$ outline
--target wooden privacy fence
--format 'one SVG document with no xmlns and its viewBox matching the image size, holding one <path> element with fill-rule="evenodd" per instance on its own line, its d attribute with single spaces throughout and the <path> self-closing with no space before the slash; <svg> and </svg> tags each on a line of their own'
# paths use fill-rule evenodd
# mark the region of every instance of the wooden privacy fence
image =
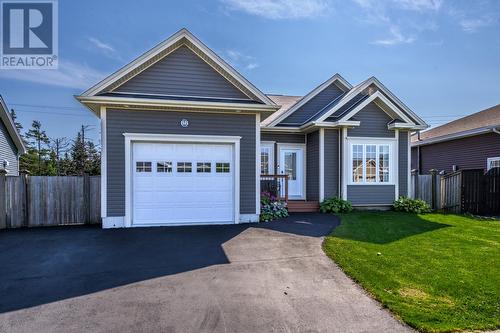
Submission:
<svg viewBox="0 0 500 333">
<path fill-rule="evenodd" d="M 429 203 L 433 209 L 443 210 L 447 212 L 456 213 L 469 213 L 479 215 L 500 215 L 500 168 L 492 168 L 486 173 L 481 169 L 460 170 L 446 175 L 439 175 L 432 169 L 430 175 L 419 175 L 415 173 L 412 174 L 411 188 L 410 195 L 415 198 L 421 199 Z"/>
<path fill-rule="evenodd" d="M 423 200 L 429 204 L 433 209 L 438 209 L 442 207 L 440 206 L 441 200 L 441 180 L 442 176 L 437 174 L 437 171 L 431 169 L 431 174 L 427 175 L 420 175 L 414 171 L 411 176 L 410 197 Z"/>
<path fill-rule="evenodd" d="M 100 176 L 29 176 L 23 175 L 15 177 L 7 177 L 0 174 L 0 229 L 5 228 L 44 226 L 100 223 Z"/>
</svg>

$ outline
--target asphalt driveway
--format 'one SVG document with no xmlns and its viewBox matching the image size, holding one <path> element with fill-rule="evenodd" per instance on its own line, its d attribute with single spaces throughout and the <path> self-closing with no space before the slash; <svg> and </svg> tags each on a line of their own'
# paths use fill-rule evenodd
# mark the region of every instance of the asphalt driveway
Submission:
<svg viewBox="0 0 500 333">
<path fill-rule="evenodd" d="M 112 332 L 116 331 L 211 332 L 398 332 L 409 330 L 393 318 L 345 275 L 321 250 L 322 237 L 330 232 L 338 223 L 334 217 L 316 214 L 293 215 L 285 220 L 255 225 L 243 225 L 102 230 L 96 227 L 71 227 L 0 231 L 0 332 L 79 332 L 83 331 Z"/>
</svg>

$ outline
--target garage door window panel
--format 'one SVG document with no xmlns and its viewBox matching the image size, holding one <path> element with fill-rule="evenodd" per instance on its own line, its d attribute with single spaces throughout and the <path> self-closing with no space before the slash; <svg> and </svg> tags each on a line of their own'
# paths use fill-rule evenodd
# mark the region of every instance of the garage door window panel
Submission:
<svg viewBox="0 0 500 333">
<path fill-rule="evenodd" d="M 157 170 L 156 168 L 157 173 L 172 173 L 173 171 L 173 163 L 171 162 L 158 161 L 156 165 L 157 165 Z"/>
<path fill-rule="evenodd" d="M 138 161 L 136 163 L 136 172 L 152 172 L 152 162 Z"/>
<path fill-rule="evenodd" d="M 211 163 L 209 162 L 197 162 L 197 172 L 200 173 L 211 173 Z"/>
<path fill-rule="evenodd" d="M 177 165 L 177 173 L 191 173 L 192 171 L 192 163 L 190 162 L 178 162 Z"/>
<path fill-rule="evenodd" d="M 223 162 L 219 162 L 217 163 L 216 164 L 216 172 L 219 173 L 229 173 L 231 172 L 230 167 L 230 163 Z"/>
</svg>

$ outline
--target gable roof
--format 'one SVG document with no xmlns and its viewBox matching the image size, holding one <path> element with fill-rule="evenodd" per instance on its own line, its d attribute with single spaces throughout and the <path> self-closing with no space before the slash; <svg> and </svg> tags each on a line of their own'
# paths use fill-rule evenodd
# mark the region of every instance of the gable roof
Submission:
<svg viewBox="0 0 500 333">
<path fill-rule="evenodd" d="M 481 111 L 458 119 L 432 129 L 420 133 L 420 141 L 418 135 L 415 135 L 411 138 L 413 144 L 417 145 L 436 142 L 445 141 L 462 137 L 486 133 L 500 127 L 500 104 Z"/>
<path fill-rule="evenodd" d="M 384 100 L 384 104 L 390 105 L 386 102 L 388 101 L 391 105 L 390 106 L 401 110 L 406 116 L 406 117 L 411 119 L 414 124 L 414 129 L 423 129 L 428 127 L 428 125 L 401 101 L 377 79 L 374 77 L 370 77 L 370 78 L 353 87 L 348 93 L 343 96 L 339 102 L 335 104 L 332 108 L 317 119 L 317 122 L 322 122 L 334 115 L 338 116 L 340 122 L 344 121 L 348 121 L 353 114 L 351 109 L 349 108 L 340 115 L 336 112 L 350 101 L 372 85 L 376 86 L 380 92 L 377 97 L 382 100 Z M 361 110 L 357 106 L 356 109 Z"/>
<path fill-rule="evenodd" d="M 17 130 L 8 108 L 2 96 L 0 94 L 0 119 L 4 124 L 8 132 L 10 137 L 14 143 L 19 153 L 26 153 L 26 148 L 20 134 Z"/>
<path fill-rule="evenodd" d="M 186 29 L 182 29 L 166 40 L 151 49 L 136 59 L 87 90 L 77 97 L 80 101 L 90 103 L 93 97 L 98 101 L 103 100 L 98 98 L 110 93 L 115 89 L 167 56 L 177 49 L 182 46 L 186 46 L 227 80 L 251 99 L 257 101 L 265 106 L 269 106 L 272 109 L 278 109 L 277 105 L 233 68 L 198 39 Z M 169 99 L 166 95 L 165 99 Z"/>
<path fill-rule="evenodd" d="M 500 126 L 500 104 L 492 107 L 467 116 L 458 119 L 420 133 L 420 137 L 422 140 L 456 133 L 488 126 L 492 125 L 496 125 Z"/>
<path fill-rule="evenodd" d="M 348 81 L 343 78 L 340 74 L 337 73 L 331 77 L 327 80 L 318 86 L 306 95 L 300 99 L 293 105 L 285 111 L 279 112 L 279 114 L 271 116 L 265 119 L 262 123 L 264 126 L 268 126 L 272 127 L 278 125 L 282 121 L 295 112 L 323 91 L 333 84 L 340 85 L 346 91 L 350 90 L 352 86 Z M 318 110 L 319 113 L 322 110 Z"/>
</svg>

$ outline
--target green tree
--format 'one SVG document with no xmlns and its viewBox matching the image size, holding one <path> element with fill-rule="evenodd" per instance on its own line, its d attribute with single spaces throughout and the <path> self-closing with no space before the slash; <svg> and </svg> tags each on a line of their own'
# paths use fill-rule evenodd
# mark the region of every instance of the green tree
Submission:
<svg viewBox="0 0 500 333">
<path fill-rule="evenodd" d="M 29 130 L 25 135 L 25 139 L 28 146 L 28 153 L 23 156 L 21 163 L 22 169 L 28 170 L 31 174 L 38 175 L 44 175 L 44 165 L 45 159 L 48 155 L 50 151 L 47 146 L 50 141 L 48 136 L 46 134 L 45 130 L 43 130 L 40 122 L 36 120 L 32 121 L 32 126 Z"/>
</svg>

